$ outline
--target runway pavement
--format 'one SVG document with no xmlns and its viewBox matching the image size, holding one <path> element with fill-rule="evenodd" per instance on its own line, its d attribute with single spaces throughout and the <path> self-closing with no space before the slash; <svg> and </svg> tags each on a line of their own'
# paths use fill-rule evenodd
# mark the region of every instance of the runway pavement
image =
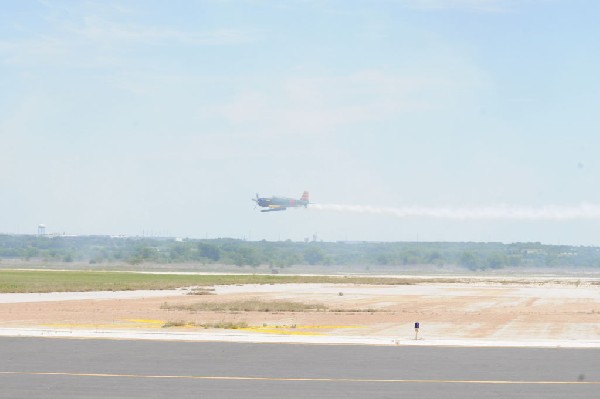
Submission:
<svg viewBox="0 0 600 399">
<path fill-rule="evenodd" d="M 81 397 L 176 398 L 353 398 L 489 398 L 512 397 L 533 398 L 598 398 L 600 390 L 600 348 L 581 349 L 424 347 L 349 345 L 274 344 L 91 339 L 34 338 L 0 337 L 0 398 L 40 397 L 51 398 Z"/>
</svg>

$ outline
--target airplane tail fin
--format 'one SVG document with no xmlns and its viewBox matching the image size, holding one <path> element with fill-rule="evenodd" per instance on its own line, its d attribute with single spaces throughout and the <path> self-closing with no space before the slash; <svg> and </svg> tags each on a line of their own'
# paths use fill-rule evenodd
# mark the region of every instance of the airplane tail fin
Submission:
<svg viewBox="0 0 600 399">
<path fill-rule="evenodd" d="M 308 191 L 304 191 L 302 196 L 300 200 L 303 201 L 307 201 L 308 203 L 309 199 L 309 193 Z"/>
</svg>

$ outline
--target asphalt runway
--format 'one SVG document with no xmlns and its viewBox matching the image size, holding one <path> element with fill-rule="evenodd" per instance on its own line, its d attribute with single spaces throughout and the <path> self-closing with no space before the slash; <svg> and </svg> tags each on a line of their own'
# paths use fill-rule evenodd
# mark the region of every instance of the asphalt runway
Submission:
<svg viewBox="0 0 600 399">
<path fill-rule="evenodd" d="M 343 345 L 266 344 L 199 342 L 38 338 L 6 338 L 0 338 L 0 398 L 40 397 L 49 398 L 162 398 L 166 397 L 187 398 L 431 398 L 600 398 L 600 349 L 476 348 Z"/>
</svg>

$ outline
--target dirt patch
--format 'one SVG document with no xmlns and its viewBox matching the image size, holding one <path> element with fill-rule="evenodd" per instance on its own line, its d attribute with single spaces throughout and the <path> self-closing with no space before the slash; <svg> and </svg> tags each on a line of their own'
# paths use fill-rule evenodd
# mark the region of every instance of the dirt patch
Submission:
<svg viewBox="0 0 600 399">
<path fill-rule="evenodd" d="M 388 336 L 402 338 L 414 337 L 414 322 L 421 322 L 420 336 L 430 339 L 538 339 L 600 340 L 600 286 L 584 282 L 576 286 L 570 283 L 555 282 L 551 285 L 486 283 L 474 281 L 460 284 L 419 284 L 407 286 L 380 286 L 341 284 L 297 284 L 222 286 L 207 295 L 190 295 L 168 292 L 168 296 L 114 299 L 63 300 L 42 302 L 3 303 L 0 294 L 0 327 L 36 327 L 84 329 L 161 329 L 168 325 L 169 330 L 200 330 L 209 325 L 249 325 L 247 329 L 256 333 L 271 334 Z M 198 303 L 221 303 L 242 302 L 248 300 L 294 302 L 304 304 L 324 305 L 327 309 L 318 306 L 302 311 L 192 311 Z"/>
</svg>

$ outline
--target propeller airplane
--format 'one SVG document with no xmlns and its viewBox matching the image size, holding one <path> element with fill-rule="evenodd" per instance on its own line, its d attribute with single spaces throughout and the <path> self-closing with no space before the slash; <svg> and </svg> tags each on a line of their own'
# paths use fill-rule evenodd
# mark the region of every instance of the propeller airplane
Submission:
<svg viewBox="0 0 600 399">
<path fill-rule="evenodd" d="M 258 193 L 256 194 L 256 198 L 251 199 L 257 203 L 257 205 L 261 207 L 268 208 L 260 211 L 263 212 L 284 211 L 288 208 L 293 207 L 307 207 L 309 203 L 309 195 L 308 191 L 304 191 L 300 199 L 296 199 L 287 197 L 280 197 L 276 196 L 268 197 L 259 197 Z"/>
</svg>

